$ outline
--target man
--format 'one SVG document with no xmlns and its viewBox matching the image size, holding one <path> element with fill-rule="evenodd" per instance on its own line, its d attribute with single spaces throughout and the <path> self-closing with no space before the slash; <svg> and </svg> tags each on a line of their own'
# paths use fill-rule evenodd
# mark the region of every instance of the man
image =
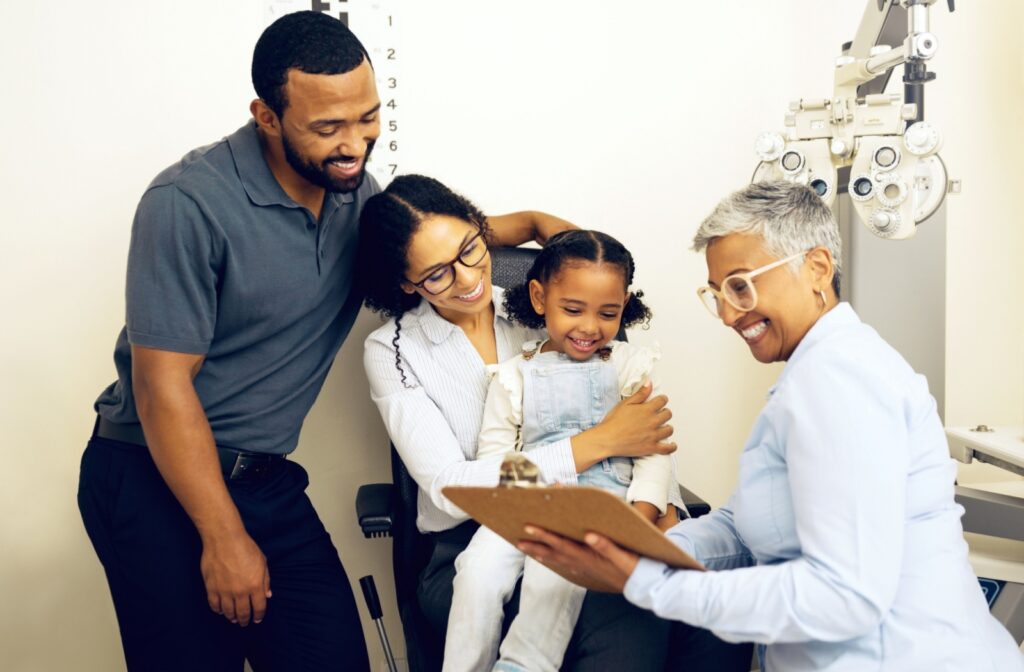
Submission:
<svg viewBox="0 0 1024 672">
<path fill-rule="evenodd" d="M 342 23 L 316 11 L 284 15 L 264 32 L 253 51 L 252 77 L 258 98 L 249 105 L 253 119 L 222 141 L 193 151 L 156 177 L 141 198 L 133 225 L 128 264 L 125 325 L 114 348 L 118 379 L 96 400 L 97 422 L 83 457 L 78 498 L 85 526 L 107 574 L 129 670 L 238 670 L 246 657 L 256 670 L 369 669 L 365 643 L 349 582 L 332 542 L 304 492 L 308 479 L 302 467 L 284 457 L 296 447 L 300 428 L 360 307 L 352 272 L 361 204 L 380 189 L 364 169 L 379 133 L 379 101 L 369 55 Z M 499 244 L 513 245 L 545 238 L 568 223 L 519 214 L 490 218 Z"/>
<path fill-rule="evenodd" d="M 220 142 L 195 150 L 156 177 L 141 199 L 134 222 L 128 263 L 126 324 L 114 350 L 119 379 L 97 399 L 98 422 L 82 461 L 79 502 L 86 528 L 105 569 L 116 608 L 128 669 L 207 670 L 239 669 L 245 656 L 259 669 L 367 669 L 366 646 L 351 589 L 335 548 L 304 492 L 308 478 L 300 466 L 283 458 L 296 447 L 301 425 L 358 310 L 361 298 L 353 290 L 351 269 L 360 205 L 380 189 L 364 169 L 379 132 L 379 102 L 371 65 L 362 44 L 338 21 L 313 11 L 284 16 L 263 33 L 254 50 L 252 75 L 258 98 L 250 106 L 253 120 Z"/>
</svg>

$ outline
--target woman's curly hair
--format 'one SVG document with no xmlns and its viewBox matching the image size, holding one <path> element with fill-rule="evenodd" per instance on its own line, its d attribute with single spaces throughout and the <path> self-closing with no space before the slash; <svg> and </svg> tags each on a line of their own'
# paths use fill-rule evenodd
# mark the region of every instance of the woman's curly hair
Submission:
<svg viewBox="0 0 1024 672">
<path fill-rule="evenodd" d="M 485 240 L 489 240 L 489 229 L 486 217 L 471 201 L 449 189 L 438 180 L 420 175 L 404 175 L 394 179 L 384 191 L 369 198 L 362 209 L 358 250 L 356 258 L 356 280 L 359 290 L 363 293 L 366 306 L 386 318 L 396 318 L 396 333 L 393 341 L 396 351 L 396 364 L 405 385 L 407 376 L 402 368 L 398 342 L 401 326 L 401 316 L 420 303 L 420 295 L 406 293 L 401 286 L 407 280 L 409 243 L 425 219 L 438 215 L 456 218 L 478 227 L 483 231 Z"/>
<path fill-rule="evenodd" d="M 541 328 L 545 326 L 544 316 L 535 311 L 530 300 L 529 284 L 532 279 L 544 285 L 559 274 L 565 266 L 579 261 L 615 265 L 622 271 L 625 288 L 628 292 L 633 280 L 635 268 L 632 256 L 628 250 L 616 239 L 602 232 L 587 230 L 567 230 L 550 237 L 545 246 L 536 257 L 524 283 L 506 290 L 504 297 L 504 306 L 510 320 L 531 328 Z M 653 315 L 642 299 L 644 292 L 634 289 L 624 308 L 620 326 L 625 329 L 638 324 L 647 325 Z"/>
</svg>

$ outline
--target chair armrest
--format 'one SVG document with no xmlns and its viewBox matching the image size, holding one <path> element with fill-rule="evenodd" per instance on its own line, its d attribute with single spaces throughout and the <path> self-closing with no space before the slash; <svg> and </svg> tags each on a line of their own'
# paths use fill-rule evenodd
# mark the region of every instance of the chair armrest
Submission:
<svg viewBox="0 0 1024 672">
<path fill-rule="evenodd" d="M 692 491 L 680 484 L 680 492 L 684 503 L 689 513 L 691 518 L 697 518 L 710 512 L 711 506 Z"/>
<path fill-rule="evenodd" d="M 365 538 L 391 536 L 393 524 L 392 505 L 392 497 L 393 485 L 389 483 L 380 483 L 376 484 L 366 484 L 359 487 L 356 500 L 356 510 L 358 521 Z"/>
</svg>

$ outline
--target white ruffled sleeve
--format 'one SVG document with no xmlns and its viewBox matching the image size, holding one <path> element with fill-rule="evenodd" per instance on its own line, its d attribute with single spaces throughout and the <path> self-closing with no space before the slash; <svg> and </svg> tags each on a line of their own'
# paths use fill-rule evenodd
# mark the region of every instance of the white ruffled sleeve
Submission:
<svg viewBox="0 0 1024 672">
<path fill-rule="evenodd" d="M 660 513 L 664 516 L 669 501 L 679 506 L 681 502 L 678 485 L 675 477 L 674 462 L 670 455 L 650 455 L 640 458 L 634 459 L 633 477 L 626 496 L 628 502 L 642 501 L 647 502 L 657 507 Z M 623 342 L 615 341 L 611 359 L 616 368 L 621 397 L 626 398 L 636 393 L 644 383 L 650 381 L 653 387 L 652 396 L 659 394 L 658 382 L 654 374 L 655 369 L 654 364 L 661 357 L 658 350 Z M 674 496 L 669 496 L 670 488 Z"/>
<path fill-rule="evenodd" d="M 522 421 L 523 383 L 522 375 L 518 365 L 521 355 L 498 365 L 490 382 L 484 409 L 476 459 L 482 459 L 496 455 L 503 455 L 513 450 L 518 452 L 522 450 L 521 432 Z"/>
<path fill-rule="evenodd" d="M 616 367 L 620 389 L 620 393 L 623 398 L 631 396 L 637 392 L 643 384 L 649 380 L 655 385 L 652 396 L 659 394 L 654 376 L 655 364 L 661 357 L 660 349 L 635 345 L 627 342 L 614 341 L 612 361 Z"/>
</svg>

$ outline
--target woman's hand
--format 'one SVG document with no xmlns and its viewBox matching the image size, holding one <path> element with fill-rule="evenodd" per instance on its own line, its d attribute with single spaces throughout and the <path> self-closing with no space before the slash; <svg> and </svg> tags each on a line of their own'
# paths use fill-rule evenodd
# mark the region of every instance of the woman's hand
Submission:
<svg viewBox="0 0 1024 672">
<path fill-rule="evenodd" d="M 619 402 L 598 425 L 573 437 L 571 441 L 578 474 L 609 456 L 641 457 L 653 454 L 670 454 L 676 450 L 676 444 L 665 440 L 673 435 L 673 428 L 668 423 L 673 414 L 667 407 L 667 397 L 660 395 L 648 400 L 652 389 L 649 382 L 632 396 Z"/>
<path fill-rule="evenodd" d="M 569 576 L 578 576 L 581 580 L 586 579 L 590 586 L 600 586 L 603 592 L 622 593 L 628 579 L 639 561 L 639 556 L 620 547 L 603 536 L 590 532 L 585 535 L 585 545 L 533 526 L 527 526 L 524 531 L 535 541 L 521 541 L 517 548 L 551 569 L 559 569 Z"/>
<path fill-rule="evenodd" d="M 568 221 L 552 215 L 542 212 L 532 212 L 534 229 L 533 234 L 533 238 L 536 243 L 543 247 L 549 238 L 560 232 L 572 229 L 577 229 L 578 227 Z"/>
<path fill-rule="evenodd" d="M 570 222 L 546 213 L 535 211 L 524 211 L 488 217 L 488 222 L 492 230 L 494 245 L 513 247 L 531 241 L 543 246 L 550 237 L 561 231 L 578 228 Z"/>
</svg>

